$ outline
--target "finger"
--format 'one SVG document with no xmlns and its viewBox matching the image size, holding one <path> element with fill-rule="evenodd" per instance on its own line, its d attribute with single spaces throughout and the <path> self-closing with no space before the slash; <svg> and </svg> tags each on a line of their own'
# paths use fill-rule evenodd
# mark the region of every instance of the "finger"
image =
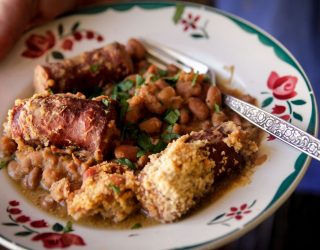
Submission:
<svg viewBox="0 0 320 250">
<path fill-rule="evenodd" d="M 0 3 L 0 58 L 3 58 L 6 54 L 13 46 L 18 39 L 24 31 L 27 24 L 35 13 L 37 1 L 29 0 L 1 0 Z"/>
</svg>

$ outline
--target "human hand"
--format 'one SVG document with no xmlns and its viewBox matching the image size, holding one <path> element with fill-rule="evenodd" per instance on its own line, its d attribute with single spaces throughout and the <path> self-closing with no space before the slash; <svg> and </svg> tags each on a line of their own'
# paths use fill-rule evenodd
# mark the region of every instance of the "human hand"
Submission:
<svg viewBox="0 0 320 250">
<path fill-rule="evenodd" d="M 10 50 L 19 38 L 27 29 L 50 20 L 61 14 L 74 9 L 80 6 L 110 2 L 112 1 L 105 0 L 58 0 L 0 0 L 0 59 L 2 59 Z"/>
</svg>

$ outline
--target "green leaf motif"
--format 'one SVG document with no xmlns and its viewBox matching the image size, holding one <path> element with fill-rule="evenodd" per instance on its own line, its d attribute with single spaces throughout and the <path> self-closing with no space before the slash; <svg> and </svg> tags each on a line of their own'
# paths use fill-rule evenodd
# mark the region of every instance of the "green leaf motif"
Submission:
<svg viewBox="0 0 320 250">
<path fill-rule="evenodd" d="M 66 233 L 74 231 L 73 228 L 73 226 L 72 221 L 68 221 L 63 229 L 63 232 Z"/>
<path fill-rule="evenodd" d="M 26 231 L 23 231 L 15 233 L 16 236 L 28 236 L 32 234 L 34 232 Z"/>
<path fill-rule="evenodd" d="M 173 18 L 173 22 L 176 24 L 180 21 L 185 9 L 185 6 L 182 4 L 177 4 L 176 7 L 175 12 Z"/>
<path fill-rule="evenodd" d="M 298 120 L 301 121 L 303 121 L 303 117 L 299 114 L 295 112 L 293 112 L 293 117 Z"/>
<path fill-rule="evenodd" d="M 72 34 L 73 33 L 79 28 L 80 24 L 79 20 L 78 22 L 74 23 L 74 24 L 71 29 Z"/>
<path fill-rule="evenodd" d="M 64 32 L 64 28 L 62 24 L 60 23 L 58 26 L 58 33 L 61 38 Z"/>
<path fill-rule="evenodd" d="M 221 214 L 217 216 L 208 223 L 208 225 L 209 225 L 215 221 L 219 220 L 221 218 L 226 214 L 224 213 Z"/>
<path fill-rule="evenodd" d="M 202 34 L 200 33 L 192 33 L 191 35 L 192 37 L 197 39 L 206 37 Z"/>
<path fill-rule="evenodd" d="M 55 59 L 60 60 L 64 59 L 64 56 L 61 52 L 57 51 L 52 51 L 52 57 Z"/>
<path fill-rule="evenodd" d="M 61 232 L 62 231 L 64 227 L 59 223 L 56 223 L 52 226 L 52 230 L 56 232 Z"/>
<path fill-rule="evenodd" d="M 262 104 L 261 107 L 263 108 L 268 106 L 272 103 L 273 99 L 273 97 L 268 97 L 270 98 L 265 99 Z"/>
<path fill-rule="evenodd" d="M 6 223 L 2 223 L 2 225 L 9 226 L 18 226 L 18 224 L 17 223 L 13 223 L 10 222 Z"/>
<path fill-rule="evenodd" d="M 291 101 L 292 104 L 297 105 L 302 105 L 306 104 L 306 101 L 300 99 L 298 100 Z"/>
</svg>

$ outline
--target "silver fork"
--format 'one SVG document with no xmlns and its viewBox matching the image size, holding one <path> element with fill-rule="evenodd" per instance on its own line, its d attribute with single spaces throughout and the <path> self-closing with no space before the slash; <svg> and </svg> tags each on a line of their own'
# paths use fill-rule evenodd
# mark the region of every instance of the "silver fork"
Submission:
<svg viewBox="0 0 320 250">
<path fill-rule="evenodd" d="M 320 161 L 320 142 L 318 139 L 293 125 L 263 110 L 232 96 L 224 94 L 224 104 L 237 113 L 258 127 L 293 147 Z M 168 64 L 174 64 L 184 71 L 189 72 L 193 70 L 201 74 L 206 74 L 213 78 L 214 78 L 214 70 L 205 64 L 189 56 L 167 47 L 152 41 L 144 39 L 140 39 L 147 51 L 147 58 L 149 62 L 154 64 L 163 70 Z"/>
</svg>

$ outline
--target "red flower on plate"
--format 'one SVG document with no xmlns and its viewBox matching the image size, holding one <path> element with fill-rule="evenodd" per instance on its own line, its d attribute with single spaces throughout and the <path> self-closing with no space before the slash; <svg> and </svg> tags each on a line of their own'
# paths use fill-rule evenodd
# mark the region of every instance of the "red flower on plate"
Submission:
<svg viewBox="0 0 320 250">
<path fill-rule="evenodd" d="M 231 207 L 230 209 L 230 213 L 229 213 L 225 216 L 231 217 L 233 217 L 237 220 L 241 220 L 242 219 L 244 214 L 252 213 L 251 212 L 251 210 L 247 210 L 248 206 L 247 204 L 243 204 L 239 207 L 241 208 L 233 207 Z"/>
<path fill-rule="evenodd" d="M 181 21 L 184 26 L 184 31 L 186 31 L 190 28 L 195 29 L 197 28 L 196 24 L 200 18 L 200 16 L 198 15 L 194 17 L 191 13 L 189 13 L 187 18 L 186 19 L 182 19 Z"/>
<path fill-rule="evenodd" d="M 85 244 L 84 240 L 79 236 L 74 234 L 65 233 L 59 234 L 61 233 L 52 233 L 49 232 L 45 233 L 41 233 L 32 238 L 33 241 L 42 241 L 45 248 L 65 248 L 71 246 L 71 245 L 84 246 Z"/>
<path fill-rule="evenodd" d="M 22 211 L 20 209 L 16 208 L 10 208 L 12 209 L 8 209 L 8 212 L 11 214 L 20 214 Z"/>
<path fill-rule="evenodd" d="M 10 201 L 9 200 L 9 205 L 12 206 L 18 206 L 20 203 L 18 201 L 14 200 Z"/>
<path fill-rule="evenodd" d="M 267 83 L 268 88 L 272 90 L 273 92 L 273 96 L 278 99 L 282 100 L 286 100 L 291 98 L 297 95 L 296 91 L 295 93 L 295 89 L 297 82 L 297 78 L 293 76 L 288 75 L 280 77 L 279 76 L 276 72 L 272 71 L 269 76 Z"/>
<path fill-rule="evenodd" d="M 37 228 L 47 227 L 48 226 L 46 221 L 42 219 L 43 220 L 40 220 L 32 221 L 30 224 L 32 227 Z"/>
<path fill-rule="evenodd" d="M 286 109 L 286 107 L 281 105 L 275 105 L 272 109 L 272 114 L 282 114 Z"/>
<path fill-rule="evenodd" d="M 62 46 L 61 44 L 62 49 L 67 50 L 72 50 L 73 45 L 73 41 L 70 39 L 65 39 L 62 44 Z"/>
<path fill-rule="evenodd" d="M 46 31 L 45 35 L 41 35 L 33 34 L 30 35 L 25 42 L 27 48 L 22 54 L 22 56 L 30 58 L 36 58 L 41 56 L 55 45 L 55 37 L 52 31 Z"/>
<path fill-rule="evenodd" d="M 23 215 L 20 216 L 15 219 L 17 222 L 24 223 L 30 221 L 30 217 Z"/>
</svg>

